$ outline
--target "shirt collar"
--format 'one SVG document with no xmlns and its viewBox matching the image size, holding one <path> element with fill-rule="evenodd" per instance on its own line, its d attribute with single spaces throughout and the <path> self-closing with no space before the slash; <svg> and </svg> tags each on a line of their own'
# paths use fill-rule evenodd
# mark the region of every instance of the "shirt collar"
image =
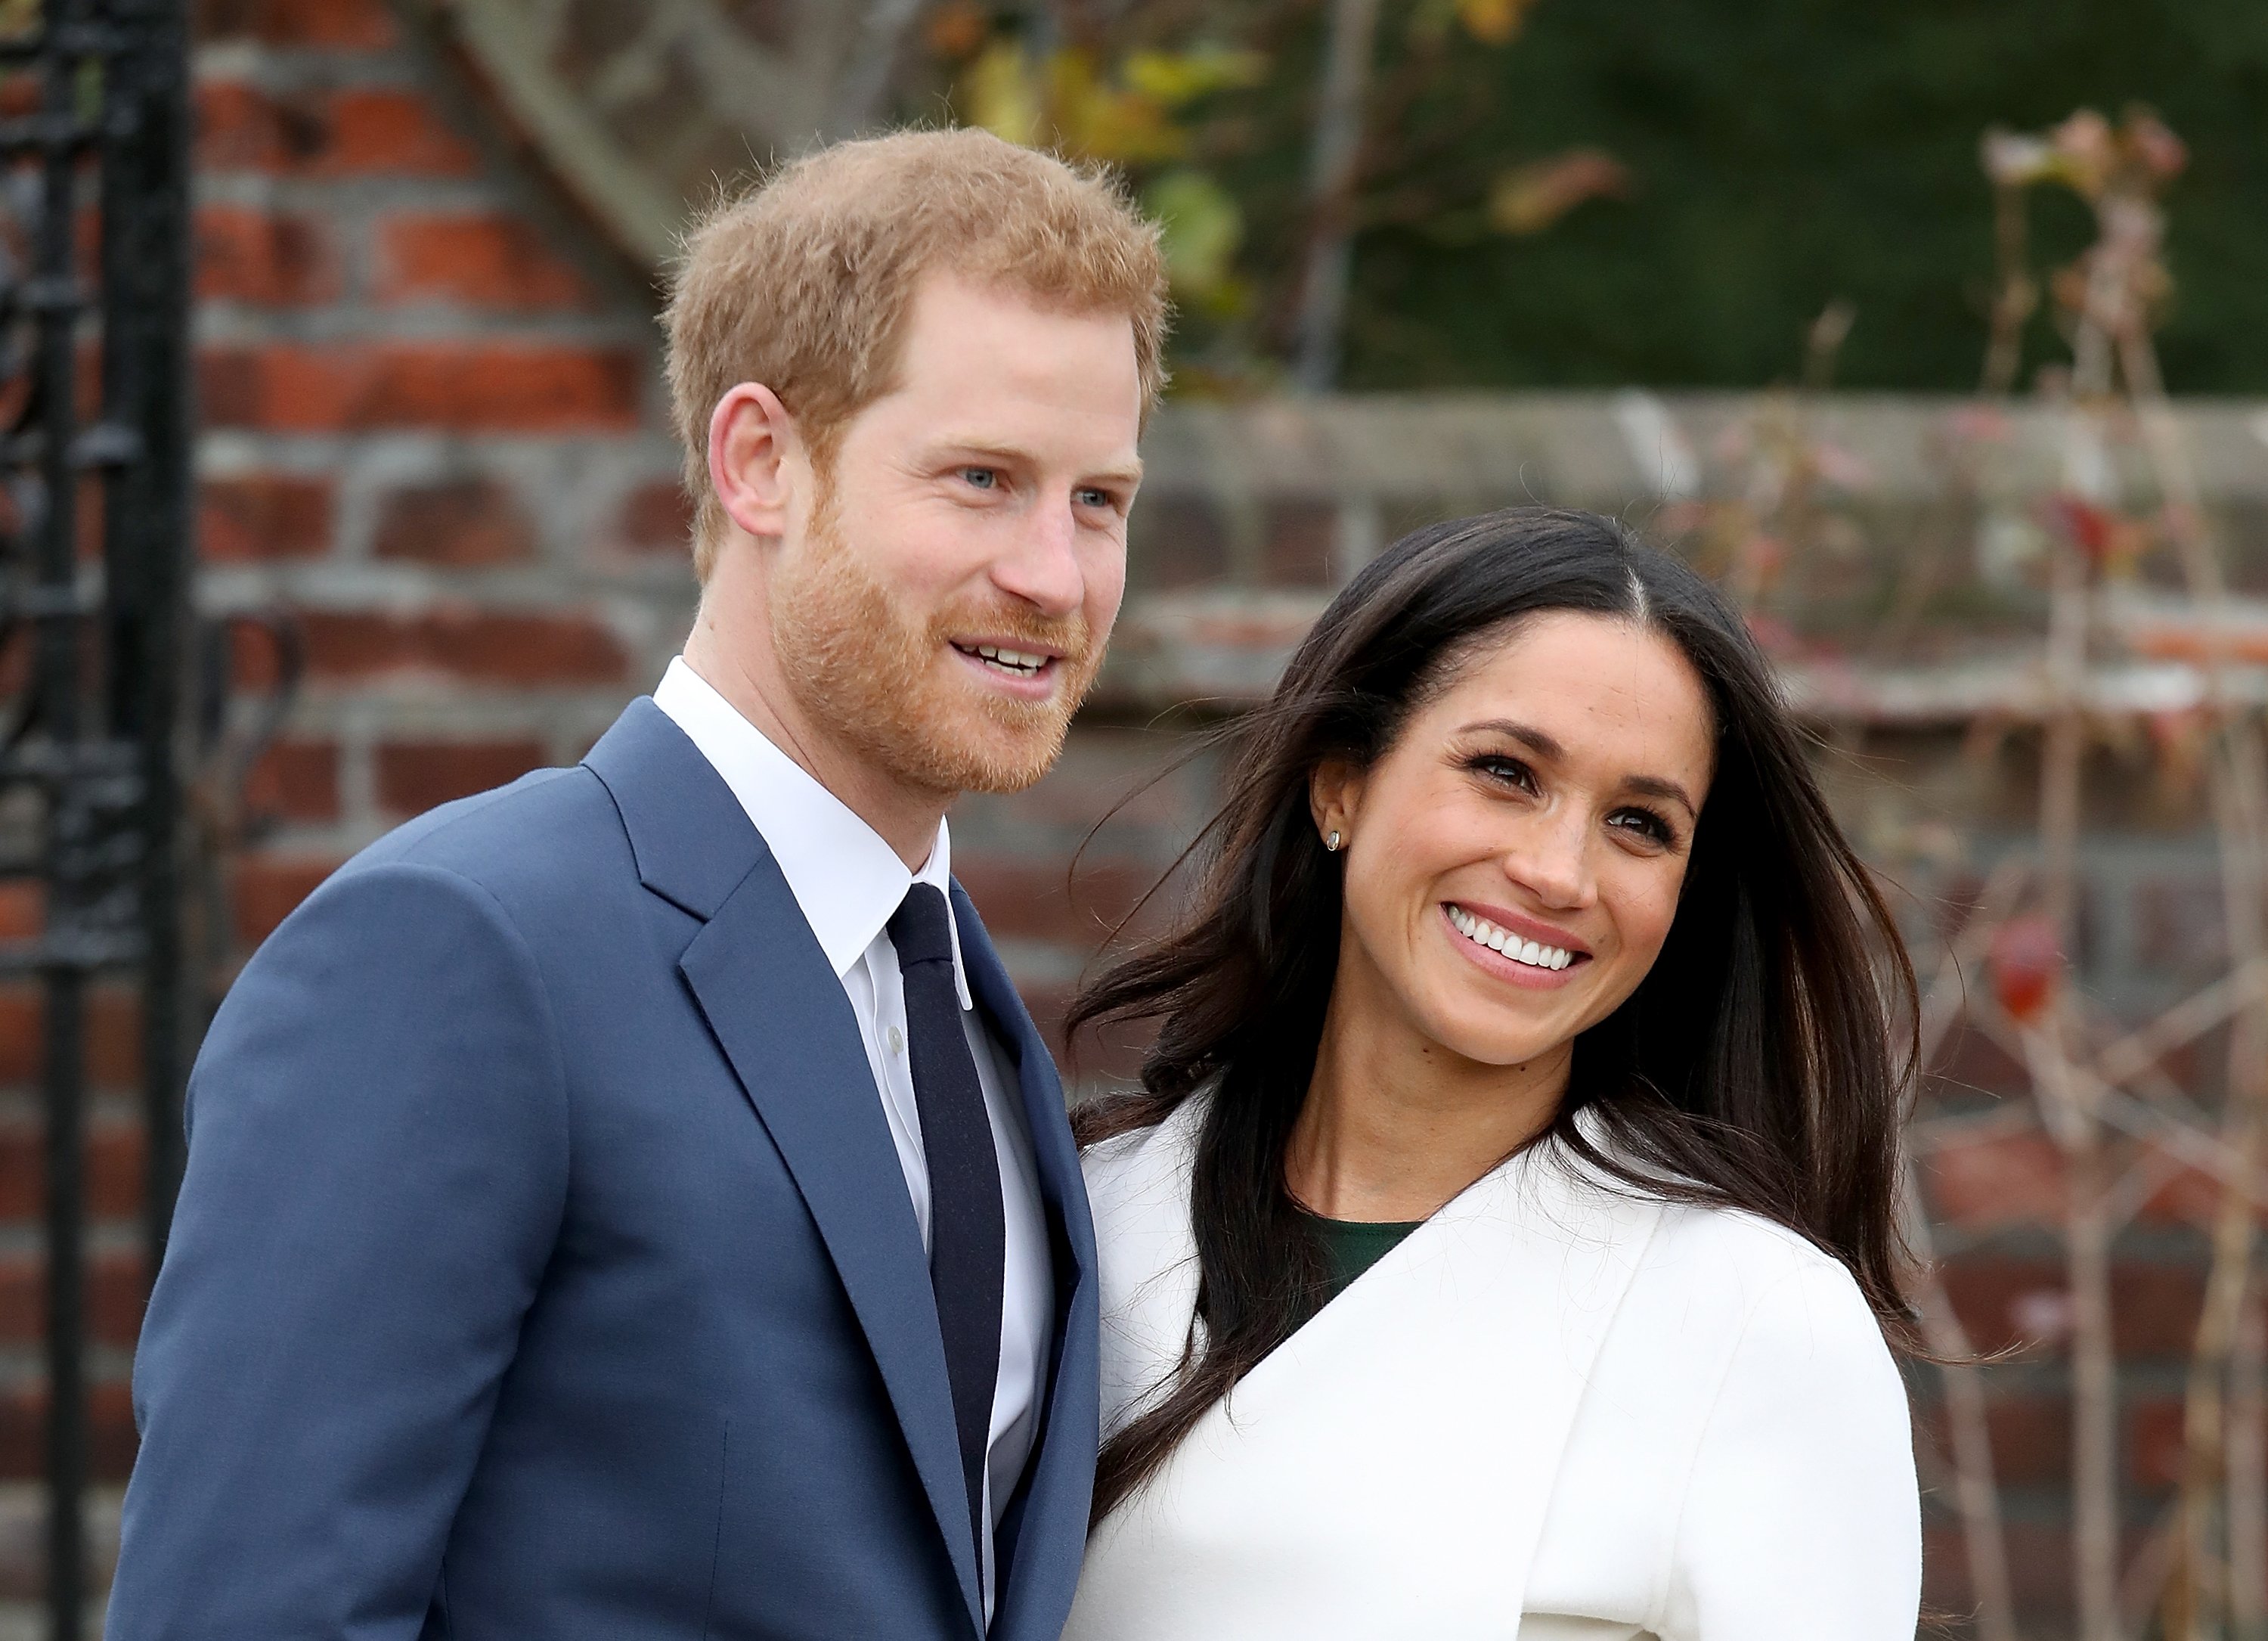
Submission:
<svg viewBox="0 0 2268 1641">
<path fill-rule="evenodd" d="M 957 990 L 964 1010 L 972 1008 L 952 905 L 949 830 L 941 817 L 933 847 L 920 870 L 913 873 L 872 827 L 740 713 L 681 657 L 673 659 L 652 696 L 657 706 L 679 726 L 731 789 L 767 845 L 838 980 L 845 976 L 884 930 L 914 882 L 931 884 L 946 895 Z"/>
</svg>

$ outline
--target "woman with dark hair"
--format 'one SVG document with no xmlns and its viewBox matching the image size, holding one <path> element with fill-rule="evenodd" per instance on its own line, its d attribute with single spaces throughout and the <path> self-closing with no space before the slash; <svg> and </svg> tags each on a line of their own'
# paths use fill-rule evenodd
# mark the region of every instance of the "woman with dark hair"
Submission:
<svg viewBox="0 0 2268 1641">
<path fill-rule="evenodd" d="M 1418 531 L 1368 565 L 1329 607 L 1241 739 L 1195 899 L 1172 933 L 1111 966 L 1074 1004 L 1072 1023 L 1155 1022 L 1140 1091 L 1079 1112 L 1102 1261 L 1104 1430 L 1093 1536 L 1067 1641 L 1911 1641 L 1919 1599 L 1919 1516 L 1906 1400 L 1890 1347 L 1908 1343 L 1892 1205 L 1911 971 L 1882 902 L 1827 810 L 1767 666 L 1736 614 L 1692 572 L 1597 515 L 1519 508 Z"/>
</svg>

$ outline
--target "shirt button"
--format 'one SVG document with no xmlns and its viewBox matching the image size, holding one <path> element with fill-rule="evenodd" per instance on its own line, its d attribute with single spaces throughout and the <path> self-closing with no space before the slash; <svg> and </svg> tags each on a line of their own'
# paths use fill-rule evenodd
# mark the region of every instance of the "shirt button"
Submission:
<svg viewBox="0 0 2268 1641">
<path fill-rule="evenodd" d="M 904 1050 L 904 1040 L 902 1033 L 899 1028 L 894 1025 L 888 1029 L 888 1042 L 890 1050 L 893 1054 L 902 1054 Z"/>
</svg>

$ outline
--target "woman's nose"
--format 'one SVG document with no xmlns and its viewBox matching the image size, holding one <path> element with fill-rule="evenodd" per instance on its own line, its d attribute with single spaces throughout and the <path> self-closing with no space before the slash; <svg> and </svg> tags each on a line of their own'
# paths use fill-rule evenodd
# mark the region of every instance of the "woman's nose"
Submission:
<svg viewBox="0 0 2268 1641">
<path fill-rule="evenodd" d="M 1595 884 L 1588 860 L 1587 828 L 1573 817 L 1553 817 L 1536 825 L 1505 859 L 1506 875 L 1534 895 L 1540 903 L 1553 909 L 1572 910 L 1587 906 L 1595 895 Z"/>
</svg>

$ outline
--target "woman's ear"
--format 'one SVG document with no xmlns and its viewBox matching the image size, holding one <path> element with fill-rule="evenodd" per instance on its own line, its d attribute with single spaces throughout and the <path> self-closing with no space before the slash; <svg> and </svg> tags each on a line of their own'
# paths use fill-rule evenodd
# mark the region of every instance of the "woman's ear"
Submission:
<svg viewBox="0 0 2268 1641">
<path fill-rule="evenodd" d="M 1336 850 L 1352 836 L 1364 785 L 1363 772 L 1346 758 L 1331 758 L 1322 760 L 1312 772 L 1309 782 L 1310 811 L 1319 835 L 1328 839 L 1336 833 L 1341 842 L 1331 846 Z"/>
</svg>

